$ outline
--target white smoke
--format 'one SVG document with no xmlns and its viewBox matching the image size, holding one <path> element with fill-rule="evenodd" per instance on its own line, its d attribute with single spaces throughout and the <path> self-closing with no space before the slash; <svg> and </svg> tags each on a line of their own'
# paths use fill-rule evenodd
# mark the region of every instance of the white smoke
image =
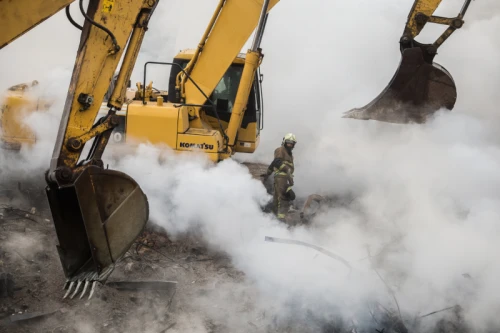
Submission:
<svg viewBox="0 0 500 333">
<path fill-rule="evenodd" d="M 35 136 L 36 142 L 32 145 L 22 145 L 21 151 L 0 150 L 0 166 L 1 170 L 0 174 L 7 180 L 12 177 L 16 178 L 21 177 L 32 177 L 39 178 L 35 175 L 41 171 L 48 169 L 53 150 L 61 115 L 61 111 L 64 105 L 64 101 L 61 97 L 60 93 L 69 83 L 71 71 L 63 69 L 55 69 L 50 73 L 43 77 L 43 81 L 25 93 L 26 97 L 35 101 L 37 105 L 42 105 L 46 102 L 50 104 L 49 109 L 36 112 L 25 109 L 19 109 L 18 121 L 29 131 Z"/>
<path fill-rule="evenodd" d="M 286 311 L 285 304 L 296 297 L 302 300 L 304 308 L 319 306 L 325 315 L 338 306 L 348 315 L 372 296 L 385 304 L 395 306 L 383 283 L 371 268 L 367 252 L 380 255 L 372 259 L 380 273 L 394 291 L 403 314 L 423 314 L 458 303 L 465 307 L 466 321 L 479 331 L 500 326 L 496 313 L 500 305 L 496 298 L 500 267 L 497 263 L 500 177 L 496 175 L 500 163 L 498 127 L 497 93 L 500 82 L 499 47 L 495 33 L 500 27 L 500 6 L 497 1 L 473 1 L 466 14 L 464 27 L 453 34 L 440 49 L 435 61 L 447 68 L 457 84 L 458 98 L 455 110 L 440 112 L 429 124 L 404 126 L 340 118 L 343 112 L 366 104 L 376 96 L 390 80 L 400 60 L 398 42 L 413 1 L 313 1 L 283 0 L 271 11 L 262 45 L 265 55 L 262 69 L 264 74 L 265 126 L 259 151 L 252 156 L 238 155 L 237 159 L 271 162 L 273 152 L 286 132 L 294 132 L 300 141 L 296 147 L 296 192 L 302 197 L 311 193 L 356 197 L 355 203 L 348 207 L 331 209 L 315 218 L 312 228 L 288 229 L 260 211 L 261 206 L 269 199 L 263 186 L 234 161 L 226 161 L 212 167 L 204 157 L 175 157 L 166 149 L 164 162 L 159 162 L 160 153 L 154 147 L 140 146 L 138 154 L 111 165 L 135 178 L 148 195 L 152 221 L 174 236 L 191 229 L 201 230 L 208 244 L 230 253 L 235 265 L 261 288 L 263 299 Z M 168 61 L 179 48 L 196 46 L 217 2 L 193 1 L 161 2 L 153 18 L 131 82 L 142 81 L 143 60 Z M 64 57 L 46 65 L 42 73 L 59 68 L 71 68 L 77 43 L 73 37 L 57 35 L 51 42 L 58 45 L 44 48 L 49 54 L 54 49 L 64 49 Z M 354 268 L 351 273 L 339 262 L 304 247 L 263 242 L 265 236 L 299 239 L 331 250 L 346 258 Z M 9 73 L 9 85 L 34 79 L 30 73 L 36 73 L 36 62 L 19 62 L 29 69 L 18 75 L 3 57 L 2 73 Z M 435 15 L 455 16 L 461 8 L 461 0 L 443 1 Z M 444 28 L 428 26 L 417 41 L 433 42 Z M 10 54 L 20 54 L 25 59 L 34 55 L 24 53 L 33 37 L 26 35 L 26 44 Z M 152 81 L 161 80 L 163 70 L 152 70 Z M 52 125 L 46 133 L 48 141 L 52 140 L 57 126 Z M 63 40 L 71 40 L 74 45 L 58 44 Z"/>
<path fill-rule="evenodd" d="M 72 70 L 79 41 L 80 31 L 73 27 L 68 21 L 63 10 L 3 48 L 0 52 L 0 70 L 2 74 L 0 78 L 0 98 L 3 105 L 6 91 L 9 87 L 22 83 L 29 83 L 36 79 L 40 84 L 26 95 L 35 100 L 41 98 L 49 101 L 53 104 L 46 112 L 36 113 L 27 112 L 22 114 L 24 125 L 31 130 L 36 137 L 37 141 L 34 146 L 28 147 L 24 146 L 19 153 L 0 151 L 0 166 L 2 178 L 6 181 L 13 177 L 16 178 L 29 176 L 34 178 L 38 172 L 43 178 L 43 172 L 48 168 L 66 96 Z M 74 7 L 71 11 L 77 21 L 81 22 Z"/>
</svg>

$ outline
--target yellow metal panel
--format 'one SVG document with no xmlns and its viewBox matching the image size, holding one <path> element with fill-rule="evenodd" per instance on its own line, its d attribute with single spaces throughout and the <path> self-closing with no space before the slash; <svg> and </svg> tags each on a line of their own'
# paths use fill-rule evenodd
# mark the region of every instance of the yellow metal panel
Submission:
<svg viewBox="0 0 500 333">
<path fill-rule="evenodd" d="M 213 162 L 219 162 L 222 158 L 222 156 L 220 154 L 216 153 L 207 153 L 206 156 Z"/>
<path fill-rule="evenodd" d="M 73 2 L 75 0 L 0 0 L 0 20 L 1 24 L 0 35 L 0 49 L 39 24 Z"/>
<path fill-rule="evenodd" d="M 234 147 L 236 152 L 245 153 L 253 153 L 257 148 L 260 140 L 260 136 L 257 136 L 257 122 L 252 122 L 247 124 L 246 128 L 240 127 L 238 130 L 238 139 Z M 217 119 L 214 117 L 207 117 L 210 125 L 214 128 L 219 129 Z M 228 126 L 228 122 L 221 120 L 221 124 L 225 130 Z M 240 144 L 244 142 L 244 145 Z"/>
<path fill-rule="evenodd" d="M 24 124 L 24 120 L 32 113 L 46 111 L 51 105 L 49 101 L 33 98 L 25 94 L 21 91 L 9 91 L 0 109 L 0 139 L 4 146 L 19 149 L 25 144 L 30 145 L 36 142 L 36 136 L 32 129 Z"/>
<path fill-rule="evenodd" d="M 129 105 L 127 110 L 126 127 L 126 141 L 139 142 L 149 142 L 153 144 L 165 144 L 174 149 L 177 147 L 177 133 L 180 108 L 174 108 L 172 104 L 165 102 L 163 106 L 157 106 L 155 102 L 150 102 L 146 105 L 142 105 L 142 101 L 135 101 Z"/>
<path fill-rule="evenodd" d="M 198 60 L 191 74 L 191 78 L 197 83 L 207 96 L 210 95 L 226 71 L 243 47 L 257 25 L 264 0 L 229 0 L 226 1 L 214 27 L 210 34 Z M 198 104 L 203 104 L 205 99 L 195 86 L 188 80 L 185 87 L 186 97 L 187 103 Z M 268 11 L 270 11 L 279 0 L 270 0 Z"/>
<path fill-rule="evenodd" d="M 2 136 L 1 138 L 4 144 L 19 146 L 24 143 L 33 144 L 36 140 L 35 135 L 30 128 L 23 123 L 23 119 L 27 117 L 29 113 L 36 112 L 36 105 L 30 100 L 26 99 L 21 95 L 9 96 L 5 99 L 5 104 L 2 106 L 0 114 L 0 132 Z"/>
<path fill-rule="evenodd" d="M 255 142 L 257 134 L 257 124 L 256 122 L 252 122 L 247 124 L 246 128 L 244 128 L 240 127 L 238 131 L 238 141 L 253 142 Z"/>
<path fill-rule="evenodd" d="M 244 153 L 251 153 L 255 152 L 255 151 L 259 145 L 260 141 L 260 136 L 256 136 L 258 137 L 255 137 L 255 141 L 248 141 L 238 140 L 234 148 L 235 152 Z"/>
<path fill-rule="evenodd" d="M 191 60 L 193 57 L 196 50 L 194 49 L 184 49 L 179 52 L 174 58 L 176 59 Z M 232 63 L 235 64 L 244 64 L 246 55 L 245 53 L 239 53 Z"/>
<path fill-rule="evenodd" d="M 78 161 L 82 150 L 70 150 L 67 145 L 71 138 L 78 138 L 90 130 L 99 111 L 102 101 L 117 67 L 141 9 L 150 7 L 147 0 L 130 0 L 116 1 L 113 9 L 108 13 L 101 13 L 104 0 L 100 1 L 92 2 L 87 14 L 97 22 L 104 26 L 112 32 L 120 49 L 117 53 L 112 38 L 99 27 L 91 26 L 89 22 L 85 22 L 82 34 L 80 47 L 77 54 L 67 98 L 62 117 L 51 163 L 49 170 L 53 171 L 60 166 L 74 167 Z M 85 110 L 79 100 L 80 95 L 89 95 L 93 97 L 93 103 Z"/>
<path fill-rule="evenodd" d="M 234 145 L 238 131 L 241 126 L 248 100 L 257 67 L 259 66 L 261 52 L 254 52 L 249 50 L 246 57 L 245 63 L 235 99 L 227 131 L 228 140 L 230 147 Z"/>
<path fill-rule="evenodd" d="M 193 57 L 195 50 L 193 49 L 183 49 L 185 50 L 181 50 L 174 58 L 176 59 L 191 60 Z"/>
<path fill-rule="evenodd" d="M 110 13 L 114 6 L 115 1 L 113 0 L 103 0 L 102 11 L 102 13 Z"/>
<path fill-rule="evenodd" d="M 253 153 L 258 148 L 260 140 L 260 136 L 257 135 L 257 125 L 256 121 L 251 123 L 248 123 L 246 128 L 240 127 L 238 130 L 238 139 L 234 147 L 234 152 L 245 153 Z M 218 123 L 216 117 L 207 117 L 211 126 L 218 129 Z M 221 124 L 225 130 L 228 126 L 228 122 L 221 120 Z"/>
<path fill-rule="evenodd" d="M 205 153 L 217 153 L 219 149 L 220 144 L 217 137 L 219 132 L 214 131 L 195 129 L 191 129 L 183 134 L 179 134 L 178 138 L 177 149 L 181 151 L 197 151 Z M 197 130 L 199 131 L 192 131 Z"/>
<path fill-rule="evenodd" d="M 207 121 L 209 125 L 213 128 L 219 129 L 220 127 L 217 118 L 210 116 L 206 116 Z M 222 126 L 223 129 L 226 130 L 228 125 L 228 122 L 221 119 L 220 122 Z"/>
<path fill-rule="evenodd" d="M 186 132 L 189 128 L 189 121 L 188 108 L 186 107 L 181 107 L 179 113 L 178 130 L 177 128 L 178 133 L 182 133 Z"/>
<path fill-rule="evenodd" d="M 124 56 L 118 76 L 116 81 L 114 90 L 108 102 L 108 106 L 112 106 L 117 109 L 121 109 L 126 100 L 127 90 L 127 86 L 126 82 L 129 81 L 135 64 L 147 29 L 147 25 L 146 23 L 152 13 L 147 13 L 143 12 L 138 19 L 128 43 L 127 50 Z M 107 11 L 110 12 L 113 10 L 114 0 L 106 0 L 103 5 L 103 12 Z"/>
<path fill-rule="evenodd" d="M 410 31 L 412 37 L 416 37 L 420 32 L 423 26 L 416 23 L 415 17 L 419 12 L 429 17 L 432 16 L 435 11 L 441 2 L 443 0 L 415 0 L 414 4 L 408 16 L 407 26 L 405 30 Z"/>
</svg>

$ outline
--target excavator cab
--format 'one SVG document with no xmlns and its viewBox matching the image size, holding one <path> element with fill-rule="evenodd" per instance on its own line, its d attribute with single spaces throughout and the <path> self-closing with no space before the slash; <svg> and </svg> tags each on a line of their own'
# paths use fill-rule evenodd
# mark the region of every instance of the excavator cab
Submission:
<svg viewBox="0 0 500 333">
<path fill-rule="evenodd" d="M 423 123 L 438 110 L 443 109 L 453 110 L 457 97 L 457 91 L 455 83 L 450 73 L 443 67 L 433 61 L 438 49 L 449 36 L 457 29 L 461 28 L 464 22 L 463 17 L 471 1 L 466 0 L 458 16 L 454 18 L 445 18 L 432 15 L 442 0 L 416 0 L 409 14 L 405 29 L 400 41 L 401 61 L 397 70 L 387 87 L 370 103 L 360 108 L 356 108 L 346 112 L 343 117 L 365 120 L 374 120 L 393 123 Z M 432 44 L 423 44 L 413 40 L 423 28 L 427 22 L 449 25 L 445 32 Z"/>
<path fill-rule="evenodd" d="M 260 68 L 258 68 L 253 80 L 246 105 L 244 115 L 241 122 L 233 151 L 240 153 L 253 153 L 258 147 L 260 136 L 260 132 L 263 126 L 262 76 L 260 73 Z M 216 106 L 216 111 L 221 122 L 223 130 L 227 130 L 232 114 L 241 77 L 243 70 L 245 55 L 240 54 L 226 72 L 209 98 Z M 217 117 L 210 103 L 207 101 L 203 110 L 208 118 L 208 122 L 215 128 L 217 124 Z"/>
<path fill-rule="evenodd" d="M 194 103 L 188 103 L 184 105 L 177 87 L 177 79 L 195 56 L 195 50 L 185 49 L 178 53 L 174 58 L 172 63 L 159 63 L 165 65 L 169 65 L 170 71 L 167 91 L 155 89 L 148 93 L 146 86 L 146 75 L 142 84 L 138 83 L 139 90 L 136 98 L 127 106 L 124 135 L 126 143 L 132 145 L 143 142 L 149 142 L 156 144 L 168 145 L 177 153 L 192 151 L 196 149 L 202 149 L 212 161 L 219 161 L 229 157 L 234 153 L 252 153 L 258 148 L 263 122 L 262 77 L 259 67 L 248 85 L 249 87 L 244 104 L 244 111 L 241 116 L 241 123 L 237 124 L 237 133 L 229 153 L 226 149 L 227 145 L 224 139 L 234 115 L 238 111 L 237 96 L 241 91 L 242 84 L 250 79 L 243 77 L 246 54 L 238 54 L 231 62 L 221 76 L 219 80 L 214 82 L 214 87 L 202 103 L 194 105 L 200 108 L 198 115 L 191 108 Z M 199 124 L 195 122 L 201 120 Z"/>
</svg>

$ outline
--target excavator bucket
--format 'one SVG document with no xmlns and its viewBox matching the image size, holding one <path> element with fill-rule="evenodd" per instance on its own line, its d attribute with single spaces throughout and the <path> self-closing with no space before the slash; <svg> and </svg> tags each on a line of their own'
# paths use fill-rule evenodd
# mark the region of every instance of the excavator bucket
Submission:
<svg viewBox="0 0 500 333">
<path fill-rule="evenodd" d="M 424 123 L 428 117 L 443 108 L 450 110 L 454 107 L 457 96 L 456 88 L 453 78 L 445 68 L 433 62 L 429 63 L 424 60 L 422 48 L 414 47 L 403 50 L 402 57 L 399 67 L 388 86 L 372 102 L 361 108 L 356 108 L 346 112 L 343 117 L 365 120 L 374 120 L 393 123 Z"/>
<path fill-rule="evenodd" d="M 96 166 L 89 166 L 84 169 L 75 181 L 70 185 L 61 187 L 50 181 L 46 190 L 59 243 L 58 251 L 64 272 L 70 285 L 67 294 L 71 291 L 73 284 L 77 282 L 76 293 L 81 284 L 85 281 L 85 287 L 81 296 L 86 292 L 88 282 L 104 282 L 113 270 L 116 262 L 130 247 L 143 230 L 148 220 L 149 209 L 147 198 L 139 186 L 132 178 L 125 174 L 117 171 L 104 169 Z"/>
</svg>

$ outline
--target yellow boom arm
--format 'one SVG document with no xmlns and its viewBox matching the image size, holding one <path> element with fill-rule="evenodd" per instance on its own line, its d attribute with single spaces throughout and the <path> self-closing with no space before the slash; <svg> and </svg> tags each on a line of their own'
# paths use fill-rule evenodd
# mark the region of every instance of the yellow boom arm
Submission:
<svg viewBox="0 0 500 333">
<path fill-rule="evenodd" d="M 0 34 L 0 49 L 19 37 L 59 11 L 70 4 L 75 0 L 0 0 L 0 19 L 2 32 Z"/>
<path fill-rule="evenodd" d="M 192 60 L 193 64 L 188 64 L 188 68 L 192 68 L 190 76 L 204 92 L 208 96 L 210 95 L 226 71 L 243 47 L 258 24 L 262 8 L 265 0 L 243 1 L 234 1 L 221 0 L 218 11 L 214 13 L 215 20 L 213 24 L 208 26 L 206 31 L 198 49 L 200 53 L 199 56 L 195 56 Z M 184 89 L 187 103 L 192 104 L 204 104 L 205 98 L 193 84 L 190 80 L 186 81 Z M 269 3 L 268 11 L 272 9 L 280 0 L 271 0 Z"/>
<path fill-rule="evenodd" d="M 69 285 L 66 297 L 76 283 L 75 294 L 83 281 L 104 281 L 112 271 L 116 262 L 128 249 L 143 229 L 149 217 L 147 198 L 135 181 L 127 175 L 117 171 L 104 169 L 101 157 L 113 128 L 117 125 L 115 112 L 124 104 L 125 84 L 129 79 L 150 18 L 158 2 L 151 0 L 90 0 L 88 10 L 84 11 L 80 0 L 79 5 L 85 19 L 71 81 L 49 170 L 46 176 L 48 186 L 47 193 L 59 242 L 58 248 L 61 261 Z M 124 59 L 108 105 L 111 109 L 106 117 L 94 122 L 121 57 L 125 51 Z M 84 146 L 90 139 L 95 139 L 87 158 L 79 161 Z"/>
<path fill-rule="evenodd" d="M 260 43 L 263 26 L 268 13 L 280 0 L 229 1 L 221 0 L 218 5 L 192 59 L 186 66 L 186 72 L 190 75 L 191 81 L 181 72 L 179 75 L 180 81 L 178 88 L 186 104 L 198 106 L 195 113 L 199 123 L 195 126 L 206 127 L 200 114 L 200 105 L 206 102 L 206 96 L 210 95 L 258 25 L 256 33 L 257 37 L 253 49 L 248 51 L 243 72 L 241 77 L 231 118 L 225 135 L 229 146 L 234 145 L 238 130 L 241 124 L 255 73 L 262 60 L 262 52 L 256 48 Z M 196 81 L 197 87 L 192 83 Z M 227 154 L 231 154 L 230 149 Z"/>
<path fill-rule="evenodd" d="M 79 48 L 57 138 L 50 169 L 51 174 L 60 170 L 66 170 L 75 168 L 85 143 L 94 137 L 110 130 L 114 125 L 113 113 L 99 125 L 93 126 L 95 119 L 123 52 L 127 50 L 117 82 L 109 105 L 118 109 L 122 106 L 126 89 L 125 82 L 128 82 L 140 48 L 147 24 L 153 8 L 149 3 L 156 4 L 156 2 L 145 0 L 131 0 L 113 1 L 113 7 L 106 6 L 108 0 L 93 1 L 89 2 L 89 9 L 83 30 Z M 55 177 L 59 183 L 62 179 L 57 174 Z M 130 46 L 126 48 L 131 33 Z"/>
<path fill-rule="evenodd" d="M 408 19 L 401 39 L 404 44 L 414 40 L 415 37 L 418 36 L 424 27 L 428 22 L 445 25 L 449 26 L 442 34 L 432 45 L 432 53 L 457 29 L 461 28 L 464 23 L 463 18 L 470 4 L 471 0 L 465 0 L 464 4 L 458 15 L 454 18 L 448 18 L 436 16 L 433 16 L 433 14 L 441 2 L 443 0 L 416 0 L 408 16 Z"/>
</svg>

